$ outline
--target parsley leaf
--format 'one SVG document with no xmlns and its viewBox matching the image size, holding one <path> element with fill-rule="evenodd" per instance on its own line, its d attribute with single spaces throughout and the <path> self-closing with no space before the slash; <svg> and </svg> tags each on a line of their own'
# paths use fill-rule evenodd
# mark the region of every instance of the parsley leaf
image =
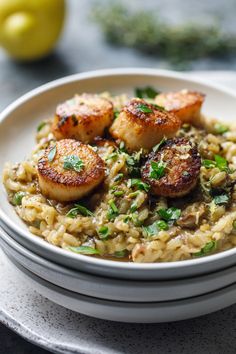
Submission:
<svg viewBox="0 0 236 354">
<path fill-rule="evenodd" d="M 136 107 L 137 110 L 143 113 L 152 113 L 153 111 L 152 109 L 148 107 L 148 105 L 140 103 L 140 105 L 139 103 Z"/>
<path fill-rule="evenodd" d="M 89 210 L 85 207 L 79 204 L 75 204 L 75 207 L 69 210 L 69 211 L 66 215 L 67 217 L 74 218 L 79 214 L 83 216 L 93 216 L 94 214 Z"/>
<path fill-rule="evenodd" d="M 129 179 L 127 185 L 129 187 L 137 187 L 137 189 L 146 191 L 147 192 L 149 191 L 150 187 L 147 183 L 144 183 L 141 179 L 135 178 L 131 179 Z"/>
<path fill-rule="evenodd" d="M 229 196 L 226 194 L 221 194 L 223 195 L 218 195 L 213 198 L 214 203 L 217 205 L 223 205 L 228 204 L 229 200 Z"/>
<path fill-rule="evenodd" d="M 152 105 L 160 111 L 166 111 L 164 107 L 156 104 L 154 104 Z"/>
<path fill-rule="evenodd" d="M 161 218 L 168 222 L 171 221 L 175 221 L 179 218 L 181 214 L 181 210 L 177 208 L 173 207 L 166 209 L 162 208 L 157 211 Z"/>
<path fill-rule="evenodd" d="M 48 161 L 51 162 L 54 160 L 56 153 L 57 150 L 56 145 L 55 146 L 51 148 L 49 152 L 47 158 L 48 156 Z"/>
<path fill-rule="evenodd" d="M 135 91 L 135 96 L 139 98 L 148 98 L 152 99 L 156 97 L 160 92 L 161 91 L 156 91 L 153 87 L 149 86 L 142 88 L 136 88 Z"/>
<path fill-rule="evenodd" d="M 109 220 L 114 220 L 117 215 L 118 217 L 119 212 L 117 207 L 114 202 L 114 200 L 111 200 L 108 202 L 110 207 L 109 208 L 107 214 L 108 221 Z"/>
<path fill-rule="evenodd" d="M 108 226 L 104 226 L 106 225 L 103 226 L 102 225 L 98 231 L 98 234 L 101 240 L 102 239 L 104 240 L 107 239 L 110 234 L 110 230 L 109 230 Z"/>
<path fill-rule="evenodd" d="M 153 147 L 152 151 L 157 152 L 160 148 L 166 141 L 167 139 L 164 137 L 158 144 Z"/>
<path fill-rule="evenodd" d="M 159 179 L 164 176 L 165 172 L 166 163 L 165 163 L 162 161 L 157 162 L 153 161 L 150 162 L 151 166 L 150 173 L 149 172 L 149 177 L 155 179 Z"/>
<path fill-rule="evenodd" d="M 80 246 L 78 247 L 68 247 L 68 249 L 76 253 L 87 255 L 101 254 L 100 253 L 97 249 L 96 249 L 92 247 L 86 246 Z"/>
<path fill-rule="evenodd" d="M 43 121 L 40 123 L 39 124 L 37 128 L 37 132 L 40 132 L 42 129 L 46 124 L 47 123 Z"/>
<path fill-rule="evenodd" d="M 197 257 L 206 255 L 207 254 L 211 252 L 216 249 L 216 241 L 211 241 L 207 243 L 206 243 L 204 247 L 198 252 L 193 254 L 193 255 Z"/>
<path fill-rule="evenodd" d="M 118 182 L 119 181 L 123 178 L 124 174 L 122 173 L 117 174 L 114 178 L 114 182 Z"/>
<path fill-rule="evenodd" d="M 77 172 L 79 172 L 84 168 L 84 164 L 83 162 L 78 156 L 74 155 L 70 155 L 65 157 L 64 158 L 64 163 L 63 168 L 67 170 L 73 170 Z"/>
<path fill-rule="evenodd" d="M 143 229 L 147 236 L 153 236 L 158 234 L 160 230 L 168 230 L 169 228 L 168 224 L 163 220 L 159 220 L 148 226 L 144 226 Z"/>
<path fill-rule="evenodd" d="M 14 206 L 17 206 L 22 204 L 22 201 L 23 197 L 27 194 L 24 192 L 20 191 L 16 193 L 15 192 L 12 202 Z"/>
<path fill-rule="evenodd" d="M 122 258 L 127 256 L 128 252 L 125 248 L 124 250 L 118 251 L 117 250 L 114 254 L 114 256 L 118 258 Z"/>
<path fill-rule="evenodd" d="M 114 111 L 114 120 L 117 118 L 120 112 L 121 111 L 115 110 Z"/>
<path fill-rule="evenodd" d="M 229 131 L 229 127 L 226 125 L 220 123 L 216 123 L 214 126 L 214 129 L 216 133 L 220 134 L 224 134 L 224 133 Z"/>
<path fill-rule="evenodd" d="M 214 155 L 214 157 L 215 161 L 211 160 L 207 160 L 207 159 L 202 161 L 202 165 L 208 169 L 216 167 L 220 169 L 221 171 L 230 172 L 228 167 L 228 163 L 226 159 L 219 155 Z"/>
</svg>

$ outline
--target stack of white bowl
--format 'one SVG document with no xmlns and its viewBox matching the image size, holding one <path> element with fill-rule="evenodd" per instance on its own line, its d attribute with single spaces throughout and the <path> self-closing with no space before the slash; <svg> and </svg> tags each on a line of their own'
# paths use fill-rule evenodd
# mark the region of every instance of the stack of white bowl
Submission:
<svg viewBox="0 0 236 354">
<path fill-rule="evenodd" d="M 9 259 L 38 292 L 61 305 L 81 313 L 105 319 L 130 322 L 158 322 L 178 320 L 197 316 L 214 311 L 234 303 L 236 296 L 236 248 L 221 253 L 202 258 L 185 261 L 166 263 L 138 264 L 126 262 L 118 262 L 80 255 L 61 249 L 46 242 L 42 239 L 29 233 L 26 227 L 16 214 L 12 206 L 8 203 L 6 193 L 1 185 L 0 202 L 0 245 Z M 202 91 L 208 95 L 206 109 L 208 114 L 233 120 L 235 116 L 235 94 L 224 89 L 186 79 L 182 74 L 143 69 L 122 69 L 77 75 L 43 86 L 20 99 L 4 111 L 0 117 L 0 167 L 6 161 L 20 161 L 29 154 L 32 148 L 37 121 L 44 119 L 53 113 L 57 104 L 77 92 L 101 91 L 130 92 L 132 88 L 150 85 L 167 90 L 175 90 L 186 88 Z M 32 120 L 33 115 L 37 120 Z"/>
</svg>

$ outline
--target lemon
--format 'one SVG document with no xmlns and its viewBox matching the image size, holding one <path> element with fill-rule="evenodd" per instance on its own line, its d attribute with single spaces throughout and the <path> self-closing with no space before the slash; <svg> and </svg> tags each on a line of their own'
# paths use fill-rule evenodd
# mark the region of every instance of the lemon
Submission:
<svg viewBox="0 0 236 354">
<path fill-rule="evenodd" d="M 16 59 L 29 61 L 41 58 L 49 54 L 55 45 L 61 31 L 63 24 L 65 12 L 65 0 L 0 0 L 0 46 L 6 50 L 10 56 Z"/>
</svg>

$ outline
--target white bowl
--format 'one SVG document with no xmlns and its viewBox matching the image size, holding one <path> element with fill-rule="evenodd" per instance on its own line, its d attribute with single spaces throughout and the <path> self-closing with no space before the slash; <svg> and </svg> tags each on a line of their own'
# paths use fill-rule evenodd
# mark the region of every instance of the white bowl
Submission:
<svg viewBox="0 0 236 354">
<path fill-rule="evenodd" d="M 5 161 L 20 161 L 27 156 L 34 145 L 35 128 L 38 122 L 53 114 L 58 103 L 70 97 L 76 92 L 92 92 L 111 91 L 112 93 L 133 92 L 133 88 L 139 86 L 152 85 L 163 90 L 178 90 L 184 88 L 197 90 L 206 93 L 207 99 L 204 108 L 204 113 L 229 122 L 233 122 L 235 118 L 235 104 L 236 94 L 228 89 L 222 88 L 217 85 L 189 79 L 185 75 L 173 72 L 145 69 L 113 69 L 74 75 L 58 80 L 40 87 L 23 96 L 2 112 L 0 116 L 0 163 L 1 169 Z M 27 229 L 26 225 L 21 221 L 7 200 L 7 196 L 1 184 L 0 197 L 0 217 L 3 227 L 10 235 L 27 248 L 47 259 L 65 266 L 84 271 L 116 278 L 141 279 L 166 279 L 177 278 L 209 273 L 232 265 L 236 263 L 236 248 L 203 258 L 177 262 L 165 263 L 140 264 L 110 261 L 74 254 L 47 243 L 41 239 L 32 235 Z"/>
<path fill-rule="evenodd" d="M 108 320 L 115 321 L 139 323 L 153 323 L 177 321 L 196 317 L 207 314 L 222 309 L 235 303 L 236 289 L 236 283 L 222 289 L 203 295 L 176 301 L 154 302 L 149 303 L 141 302 L 134 303 L 130 302 L 112 301 L 100 299 L 83 295 L 64 289 L 42 279 L 31 272 L 18 263 L 12 256 L 8 256 L 9 260 L 14 264 L 19 272 L 19 276 L 24 278 L 38 293 L 52 301 L 64 307 L 79 313 L 98 318 Z"/>
<path fill-rule="evenodd" d="M 191 278 L 176 280 L 159 281 L 155 280 L 149 281 L 139 280 L 125 280 L 103 277 L 90 274 L 60 266 L 43 258 L 28 250 L 14 240 L 4 231 L 0 227 L 0 244 L 5 253 L 31 272 L 43 279 L 53 284 L 68 290 L 87 296 L 110 300 L 133 302 L 146 302 L 167 301 L 183 299 L 205 294 L 225 287 L 236 283 L 236 266 L 231 267 L 214 273 Z"/>
</svg>

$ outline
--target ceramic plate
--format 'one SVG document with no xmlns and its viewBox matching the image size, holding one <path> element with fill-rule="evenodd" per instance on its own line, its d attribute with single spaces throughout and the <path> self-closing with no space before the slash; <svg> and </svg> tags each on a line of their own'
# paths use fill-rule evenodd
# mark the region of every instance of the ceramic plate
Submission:
<svg viewBox="0 0 236 354">
<path fill-rule="evenodd" d="M 209 84 L 191 79 L 180 73 L 147 69 L 112 69 L 75 75 L 61 79 L 45 85 L 27 94 L 8 107 L 0 116 L 1 127 L 0 132 L 0 164 L 1 168 L 6 161 L 20 161 L 28 155 L 34 145 L 35 130 L 39 121 L 48 117 L 53 114 L 58 103 L 72 96 L 76 92 L 95 92 L 110 91 L 114 94 L 123 92 L 132 93 L 134 88 L 138 86 L 152 85 L 162 90 L 178 90 L 184 88 L 198 90 L 206 93 L 207 97 L 203 112 L 220 119 L 229 122 L 235 120 L 235 102 L 236 94 L 232 91 L 219 87 L 215 84 Z M 7 201 L 7 196 L 1 184 L 0 191 L 0 217 L 4 228 L 8 228 L 9 234 L 34 252 L 50 260 L 75 269 L 112 277 L 139 279 L 167 279 L 191 276 L 218 270 L 235 264 L 236 248 L 218 254 L 193 260 L 158 264 L 139 264 L 109 261 L 75 254 L 61 249 L 47 243 L 41 239 L 30 234 L 23 222 L 19 219 L 12 207 Z"/>
<path fill-rule="evenodd" d="M 180 280 L 158 281 L 144 281 L 122 280 L 115 279 L 92 275 L 60 266 L 34 254 L 9 237 L 4 231 L 0 229 L 0 244 L 5 252 L 13 258 L 25 268 L 41 278 L 65 289 L 85 295 L 98 298 L 118 301 L 141 302 L 166 301 L 182 299 L 204 294 L 224 287 L 232 284 L 236 282 L 236 266 L 211 274 L 205 275 L 198 277 L 188 278 Z"/>
</svg>

